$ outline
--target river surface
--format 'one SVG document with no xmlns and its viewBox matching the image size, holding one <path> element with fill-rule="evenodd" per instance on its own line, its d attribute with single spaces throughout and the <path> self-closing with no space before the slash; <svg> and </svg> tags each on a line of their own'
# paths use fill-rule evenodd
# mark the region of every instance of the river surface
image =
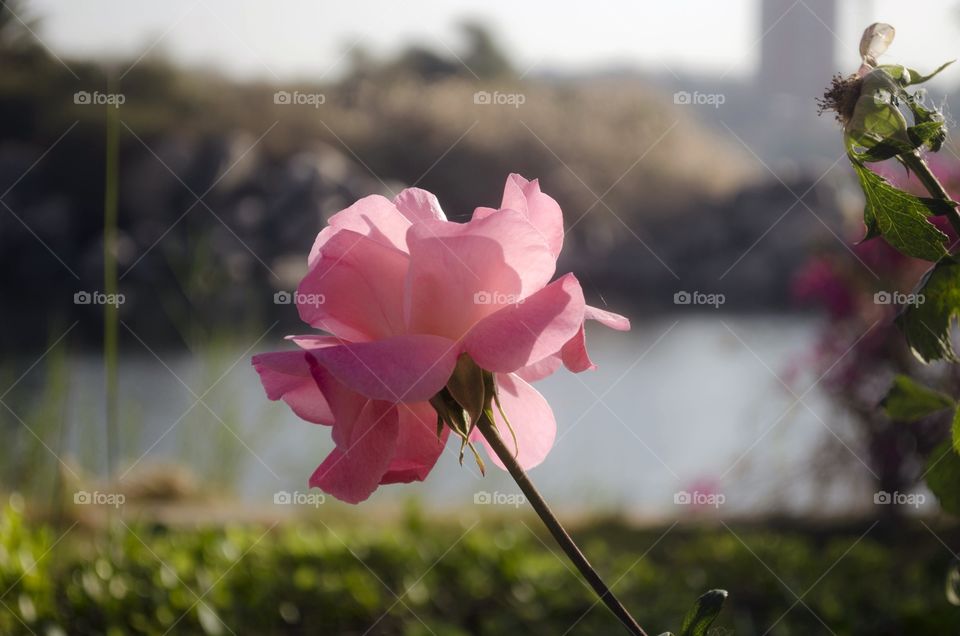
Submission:
<svg viewBox="0 0 960 636">
<path fill-rule="evenodd" d="M 628 334 L 590 328 L 587 341 L 598 370 L 576 375 L 563 370 L 536 385 L 552 406 L 558 422 L 558 436 L 551 454 L 531 475 L 548 499 L 564 510 L 617 511 L 641 517 L 706 513 L 719 504 L 722 512 L 742 514 L 783 510 L 827 513 L 865 507 L 869 471 L 857 457 L 857 446 L 843 415 L 836 413 L 817 386 L 812 372 L 799 373 L 786 388 L 783 382 L 815 341 L 820 325 L 815 318 L 683 314 L 636 321 Z M 121 363 L 121 470 L 127 479 L 157 462 L 185 462 L 204 480 L 225 482 L 243 501 L 268 502 L 277 491 L 306 492 L 306 479 L 332 447 L 328 428 L 300 421 L 281 403 L 268 403 L 249 363 L 250 353 L 286 347 L 279 333 L 270 333 L 248 352 L 238 349 L 214 355 L 159 354 L 162 361 L 135 342 L 125 342 Z M 516 502 L 517 490 L 508 477 L 493 466 L 483 479 L 468 454 L 462 467 L 457 462 L 457 443 L 453 439 L 426 483 L 382 488 L 371 498 L 371 505 L 389 505 L 417 496 L 428 508 L 462 508 L 487 499 L 504 507 Z M 72 361 L 68 444 L 72 455 L 97 464 L 103 460 L 102 392 L 103 376 L 99 358 L 82 358 Z M 846 477 L 826 489 L 815 479 L 823 468 L 816 462 L 824 444 L 840 438 L 851 448 L 844 453 Z M 680 505 L 685 491 L 704 505 Z"/>
</svg>

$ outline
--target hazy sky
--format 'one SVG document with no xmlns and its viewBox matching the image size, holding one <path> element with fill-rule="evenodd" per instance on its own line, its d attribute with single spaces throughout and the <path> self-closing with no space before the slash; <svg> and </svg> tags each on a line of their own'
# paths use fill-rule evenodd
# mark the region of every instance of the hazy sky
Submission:
<svg viewBox="0 0 960 636">
<path fill-rule="evenodd" d="M 464 17 L 478 18 L 489 25 L 522 70 L 585 70 L 616 66 L 742 76 L 756 68 L 760 33 L 759 0 L 715 0 L 544 2 L 509 0 L 406 0 L 402 2 L 295 0 L 165 0 L 31 0 L 26 13 L 41 19 L 37 33 L 43 42 L 61 56 L 121 56 L 134 60 L 146 51 L 163 52 L 184 63 L 218 68 L 236 76 L 274 78 L 336 76 L 343 68 L 345 50 L 355 45 L 384 56 L 411 42 L 441 50 L 458 47 L 456 24 Z M 857 67 L 857 44 L 864 25 L 877 19 L 894 24 L 899 32 L 888 59 L 925 69 L 956 57 L 960 44 L 960 14 L 956 0 L 838 0 L 841 7 L 836 34 L 847 68 Z M 791 10 L 806 11 L 800 3 Z"/>
</svg>

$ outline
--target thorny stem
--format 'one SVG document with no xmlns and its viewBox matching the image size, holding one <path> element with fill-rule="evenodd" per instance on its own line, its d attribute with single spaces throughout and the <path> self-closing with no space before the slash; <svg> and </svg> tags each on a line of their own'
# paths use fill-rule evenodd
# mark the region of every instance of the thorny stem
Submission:
<svg viewBox="0 0 960 636">
<path fill-rule="evenodd" d="M 918 152 L 914 152 L 901 155 L 905 165 L 914 172 L 932 197 L 945 201 L 952 202 L 951 198 L 943 186 L 930 169 L 926 162 Z M 946 215 L 951 224 L 960 237 L 960 213 L 955 207 L 951 206 L 950 211 Z"/>
<path fill-rule="evenodd" d="M 629 632 L 635 636 L 648 636 L 621 602 L 613 594 L 561 524 L 509 449 L 499 435 L 495 426 L 484 413 L 477 421 L 477 427 L 483 435 L 492 449 L 507 469 L 556 541 L 598 595 Z"/>
</svg>

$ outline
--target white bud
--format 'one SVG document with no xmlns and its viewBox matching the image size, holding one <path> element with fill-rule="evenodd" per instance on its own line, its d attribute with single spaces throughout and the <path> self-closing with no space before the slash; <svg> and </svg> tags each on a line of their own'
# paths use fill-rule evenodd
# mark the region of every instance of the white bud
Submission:
<svg viewBox="0 0 960 636">
<path fill-rule="evenodd" d="M 893 26 L 885 23 L 873 23 L 865 29 L 861 39 L 859 50 L 865 65 L 872 67 L 877 66 L 877 58 L 884 53 L 892 42 L 895 36 L 895 30 Z"/>
</svg>

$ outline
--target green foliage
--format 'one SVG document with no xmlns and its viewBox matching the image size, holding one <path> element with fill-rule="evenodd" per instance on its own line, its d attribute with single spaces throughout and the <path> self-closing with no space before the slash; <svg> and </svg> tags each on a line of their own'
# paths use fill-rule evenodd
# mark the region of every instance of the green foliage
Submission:
<svg viewBox="0 0 960 636">
<path fill-rule="evenodd" d="M 623 628 L 549 546 L 534 520 L 486 520 L 474 527 L 412 513 L 404 522 L 338 523 L 324 510 L 323 524 L 306 521 L 274 527 L 249 524 L 209 528 L 174 528 L 130 520 L 108 531 L 27 522 L 16 508 L 7 508 L 0 519 L 0 613 L 0 633 L 11 636 L 66 633 L 72 635 L 137 634 L 291 634 L 359 635 L 365 633 L 391 635 L 481 636 L 522 633 L 531 636 L 557 636 L 575 625 L 571 635 L 616 636 Z M 680 624 L 692 598 L 714 583 L 737 587 L 709 633 L 763 634 L 776 622 L 773 634 L 814 634 L 823 632 L 822 618 L 836 634 L 960 634 L 960 614 L 944 597 L 944 547 L 920 524 L 909 524 L 887 533 L 878 527 L 857 542 L 868 526 L 783 531 L 731 523 L 731 531 L 719 525 L 638 528 L 612 519 L 574 529 L 600 572 L 616 581 L 616 592 L 651 635 Z M 937 525 L 933 529 L 950 545 L 960 540 L 957 528 Z M 791 589 L 802 596 L 809 610 L 797 606 Z"/>
<path fill-rule="evenodd" d="M 884 399 L 882 404 L 888 416 L 895 420 L 909 422 L 915 421 L 947 408 L 955 407 L 955 402 L 950 396 L 934 390 L 920 384 L 903 374 L 896 376 L 892 387 Z"/>
<path fill-rule="evenodd" d="M 707 631 L 718 615 L 727 597 L 727 592 L 723 590 L 711 590 L 698 598 L 694 606 L 688 613 L 683 622 L 679 636 L 707 636 Z"/>
<path fill-rule="evenodd" d="M 864 218 L 867 229 L 866 239 L 880 235 L 899 251 L 907 255 L 935 262 L 947 254 L 944 244 L 947 239 L 946 235 L 926 220 L 932 213 L 929 202 L 899 190 L 851 156 L 851 161 L 858 176 L 866 198 Z"/>
<path fill-rule="evenodd" d="M 950 331 L 960 312 L 960 264 L 954 256 L 942 258 L 923 278 L 918 288 L 918 293 L 923 294 L 924 302 L 906 307 L 897 319 L 898 324 L 915 354 L 925 362 L 943 359 L 956 362 L 957 358 L 950 337 Z"/>
<path fill-rule="evenodd" d="M 960 482 L 960 455 L 954 451 L 953 442 L 947 441 L 935 449 L 931 455 L 927 466 L 926 479 L 928 487 L 937 497 L 941 506 L 945 510 L 954 514 L 960 514 L 960 488 L 957 487 Z"/>
</svg>

